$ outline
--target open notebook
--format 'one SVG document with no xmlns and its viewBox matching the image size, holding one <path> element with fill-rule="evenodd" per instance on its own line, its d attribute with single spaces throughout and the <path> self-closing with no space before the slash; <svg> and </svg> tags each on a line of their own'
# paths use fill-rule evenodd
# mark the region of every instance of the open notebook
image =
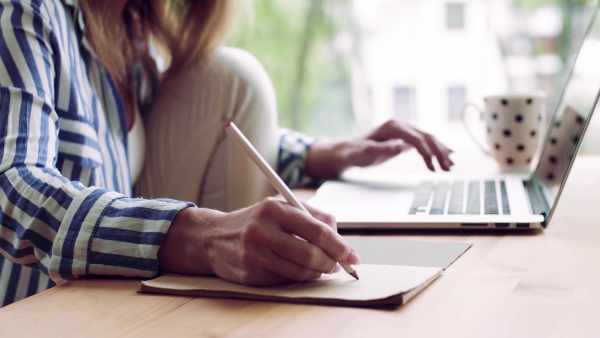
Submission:
<svg viewBox="0 0 600 338">
<path fill-rule="evenodd" d="M 190 296 L 242 299 L 342 306 L 367 307 L 398 307 L 408 301 L 427 286 L 440 275 L 443 269 L 435 267 L 400 266 L 384 265 L 372 265 L 364 264 L 359 266 L 360 281 L 343 272 L 329 275 L 323 275 L 318 279 L 307 282 L 265 287 L 252 287 L 229 282 L 216 277 L 195 276 L 171 274 L 141 282 L 140 292 Z"/>
</svg>

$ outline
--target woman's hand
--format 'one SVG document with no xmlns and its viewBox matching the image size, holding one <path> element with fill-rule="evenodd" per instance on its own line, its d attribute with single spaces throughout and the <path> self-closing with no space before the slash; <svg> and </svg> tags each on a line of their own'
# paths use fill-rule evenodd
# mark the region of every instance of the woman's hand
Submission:
<svg viewBox="0 0 600 338">
<path fill-rule="evenodd" d="M 326 179 L 339 177 L 343 171 L 352 166 L 358 166 L 363 167 L 382 163 L 413 147 L 420 153 L 429 169 L 435 171 L 432 156 L 436 158 L 441 168 L 447 172 L 454 163 L 449 156 L 453 151 L 441 143 L 432 135 L 419 130 L 402 121 L 394 120 L 389 120 L 366 135 L 357 138 L 338 141 L 319 141 L 314 144 L 309 151 L 305 167 L 305 172 L 311 176 Z"/>
<path fill-rule="evenodd" d="M 159 268 L 165 271 L 206 275 L 215 274 L 227 280 L 248 285 L 267 285 L 318 278 L 321 274 L 337 271 L 337 262 L 359 265 L 360 261 L 353 248 L 336 232 L 336 222 L 332 216 L 305 205 L 312 216 L 301 211 L 283 201 L 272 198 L 267 198 L 256 205 L 230 213 L 223 213 L 208 209 L 190 208 L 180 211 L 173 222 L 158 253 Z"/>
</svg>

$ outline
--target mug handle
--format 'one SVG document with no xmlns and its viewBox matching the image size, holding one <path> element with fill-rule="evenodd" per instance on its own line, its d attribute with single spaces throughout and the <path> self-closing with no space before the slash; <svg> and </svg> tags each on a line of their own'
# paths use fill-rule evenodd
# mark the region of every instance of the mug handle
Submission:
<svg viewBox="0 0 600 338">
<path fill-rule="evenodd" d="M 464 104 L 461 113 L 461 120 L 470 137 L 474 140 L 478 147 L 486 154 L 491 156 L 491 153 L 489 149 L 486 145 L 482 144 L 480 140 L 478 139 L 469 126 L 466 121 L 466 113 L 469 108 L 474 108 L 479 114 L 479 121 L 483 121 L 483 112 L 477 105 L 473 103 L 468 102 Z"/>
</svg>

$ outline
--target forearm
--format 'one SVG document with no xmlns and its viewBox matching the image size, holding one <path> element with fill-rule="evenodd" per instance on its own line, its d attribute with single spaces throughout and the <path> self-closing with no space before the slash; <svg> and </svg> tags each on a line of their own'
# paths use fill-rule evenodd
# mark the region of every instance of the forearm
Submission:
<svg viewBox="0 0 600 338">
<path fill-rule="evenodd" d="M 205 275 L 215 274 L 209 260 L 207 245 L 204 240 L 208 231 L 213 228 L 215 219 L 224 213 L 209 209 L 191 208 L 187 208 L 180 211 L 176 216 L 171 224 L 162 244 L 158 252 L 158 266 L 161 271 L 169 272 Z"/>
<path fill-rule="evenodd" d="M 131 199 L 115 192 L 95 187 L 84 187 L 76 182 L 70 182 L 59 174 L 39 168 L 20 167 L 11 169 L 0 175 L 0 181 L 4 198 L 0 198 L 0 206 L 2 210 L 2 225 L 0 229 L 0 237 L 6 240 L 0 242 L 0 246 L 5 257 L 19 264 L 35 265 L 54 280 L 57 284 L 76 277 L 91 274 L 151 277 L 157 273 L 157 253 L 172 220 L 179 210 L 191 205 L 180 201 Z"/>
<path fill-rule="evenodd" d="M 215 275 L 227 280 L 248 285 L 267 285 L 312 279 L 335 270 L 336 262 L 355 264 L 360 262 L 353 249 L 335 230 L 335 222 L 333 217 L 307 205 L 310 215 L 281 200 L 273 198 L 267 198 L 253 206 L 228 213 L 198 208 L 189 208 L 179 212 L 172 223 L 158 253 L 159 266 L 162 271 L 190 274 Z"/>
<path fill-rule="evenodd" d="M 311 146 L 308 152 L 304 166 L 305 173 L 310 176 L 321 179 L 334 179 L 339 177 L 348 167 L 346 157 L 344 151 L 346 147 L 343 141 L 319 140 Z"/>
</svg>

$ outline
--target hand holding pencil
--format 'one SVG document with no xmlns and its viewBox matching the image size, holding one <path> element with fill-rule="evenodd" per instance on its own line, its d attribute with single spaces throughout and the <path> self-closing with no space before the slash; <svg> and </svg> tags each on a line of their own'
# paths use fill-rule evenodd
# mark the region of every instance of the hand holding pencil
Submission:
<svg viewBox="0 0 600 338">
<path fill-rule="evenodd" d="M 228 134 L 231 135 L 236 142 L 252 160 L 263 173 L 279 193 L 285 198 L 288 203 L 309 215 L 311 215 L 304 205 L 300 202 L 286 185 L 256 150 L 248 140 L 233 122 L 229 122 L 225 128 Z M 350 264 L 343 262 L 339 262 L 343 269 L 357 280 L 359 279 L 358 274 Z M 353 251 L 351 255 L 358 257 Z"/>
<path fill-rule="evenodd" d="M 207 208 L 189 207 L 179 211 L 171 223 L 158 252 L 158 266 L 160 270 L 167 272 L 202 275 L 216 275 L 226 280 L 242 284 L 257 286 L 306 281 L 317 278 L 322 274 L 338 271 L 339 266 L 345 267 L 349 274 L 358 277 L 351 265 L 360 264 L 360 259 L 351 245 L 337 233 L 335 218 L 327 213 L 299 202 L 282 182 L 274 183 L 282 194 L 290 203 L 274 197 L 268 197 L 253 205 L 231 212 L 223 212 Z M 274 177 L 281 180 L 273 171 L 270 180 Z M 257 155 L 255 160 L 262 157 Z"/>
</svg>

